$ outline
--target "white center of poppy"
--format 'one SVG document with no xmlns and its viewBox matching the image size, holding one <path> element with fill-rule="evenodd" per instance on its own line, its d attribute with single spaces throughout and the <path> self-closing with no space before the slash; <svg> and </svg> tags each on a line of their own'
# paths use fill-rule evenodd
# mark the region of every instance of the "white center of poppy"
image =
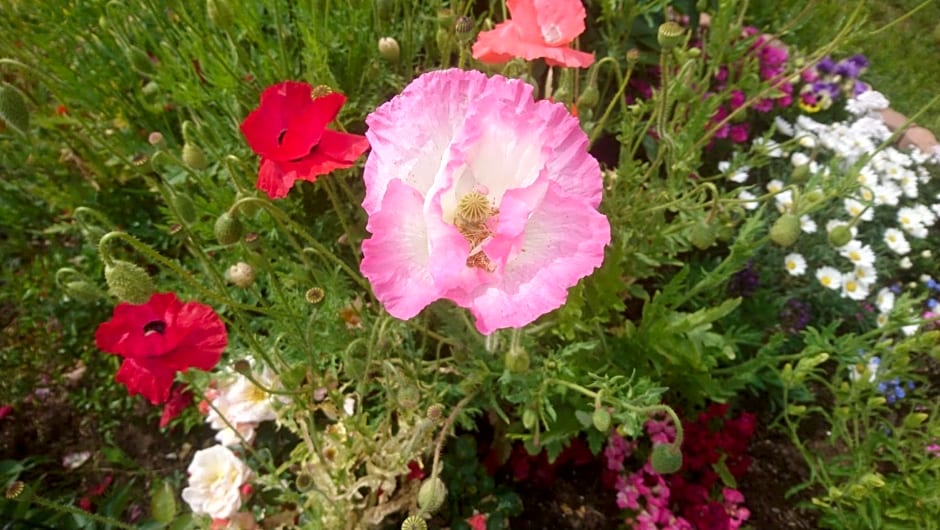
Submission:
<svg viewBox="0 0 940 530">
<path fill-rule="evenodd" d="M 560 28 L 554 24 L 550 24 L 541 28 L 542 36 L 546 43 L 550 45 L 554 44 L 558 42 L 562 39 L 562 34 Z"/>
</svg>

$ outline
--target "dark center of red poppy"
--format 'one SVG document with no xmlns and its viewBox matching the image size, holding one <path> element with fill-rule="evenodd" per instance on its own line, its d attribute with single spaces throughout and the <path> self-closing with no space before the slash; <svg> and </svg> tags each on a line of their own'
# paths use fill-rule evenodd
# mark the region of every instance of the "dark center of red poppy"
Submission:
<svg viewBox="0 0 940 530">
<path fill-rule="evenodd" d="M 156 320 L 146 323 L 143 329 L 146 336 L 154 332 L 158 333 L 162 335 L 165 331 L 166 327 L 166 322 L 159 320 Z"/>
<path fill-rule="evenodd" d="M 285 129 L 279 133 L 277 140 L 277 142 L 279 146 L 282 144 L 284 136 L 286 135 L 287 130 Z"/>
</svg>

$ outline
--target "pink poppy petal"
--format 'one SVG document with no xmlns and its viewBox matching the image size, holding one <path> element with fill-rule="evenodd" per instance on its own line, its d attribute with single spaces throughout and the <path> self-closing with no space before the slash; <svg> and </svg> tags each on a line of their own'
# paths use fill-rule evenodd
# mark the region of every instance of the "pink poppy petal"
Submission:
<svg viewBox="0 0 940 530">
<path fill-rule="evenodd" d="M 557 184 L 549 184 L 544 200 L 528 220 L 524 243 L 515 257 L 505 264 L 500 284 L 480 286 L 470 300 L 458 300 L 458 304 L 468 307 L 476 318 L 476 326 L 481 333 L 488 334 L 497 329 L 527 325 L 542 315 L 563 305 L 567 296 L 567 290 L 603 263 L 604 247 L 610 242 L 610 228 L 606 217 L 581 201 L 564 195 Z"/>
<path fill-rule="evenodd" d="M 391 315 L 401 319 L 408 319 L 413 317 L 429 304 L 440 297 L 439 289 L 435 285 L 428 267 L 428 245 L 427 228 L 422 209 L 422 198 L 420 193 L 402 181 L 393 180 L 387 187 L 380 210 L 370 215 L 367 229 L 374 235 L 362 243 L 363 257 L 360 268 L 364 276 L 371 282 L 375 295 Z"/>
</svg>

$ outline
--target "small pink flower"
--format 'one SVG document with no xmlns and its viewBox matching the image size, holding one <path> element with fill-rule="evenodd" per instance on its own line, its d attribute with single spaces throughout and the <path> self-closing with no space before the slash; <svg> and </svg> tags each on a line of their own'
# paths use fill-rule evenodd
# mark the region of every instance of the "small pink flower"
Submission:
<svg viewBox="0 0 940 530">
<path fill-rule="evenodd" d="M 477 513 L 465 520 L 470 526 L 474 530 L 486 530 L 488 514 L 481 513 Z"/>
<path fill-rule="evenodd" d="M 522 327 L 565 303 L 568 289 L 601 265 L 610 236 L 609 222 L 598 210 L 603 185 L 598 162 L 588 154 L 588 140 L 579 123 L 561 104 L 532 100 L 532 85 L 500 76 L 488 77 L 479 72 L 451 69 L 422 74 L 401 93 L 369 115 L 367 137 L 372 147 L 365 169 L 366 196 L 362 204 L 369 216 L 367 228 L 373 237 L 363 242 L 361 269 L 390 315 L 409 320 L 434 300 L 447 299 L 470 310 L 481 333 L 490 334 L 496 329 Z"/>
</svg>

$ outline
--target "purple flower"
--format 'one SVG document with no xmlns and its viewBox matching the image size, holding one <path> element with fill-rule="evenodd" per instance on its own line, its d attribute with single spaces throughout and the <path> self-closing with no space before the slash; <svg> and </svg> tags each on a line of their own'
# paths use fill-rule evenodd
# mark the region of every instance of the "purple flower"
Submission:
<svg viewBox="0 0 940 530">
<path fill-rule="evenodd" d="M 732 296 L 749 297 L 756 293 L 760 283 L 760 278 L 755 268 L 753 260 L 749 260 L 746 266 L 731 277 L 727 286 L 728 293 Z"/>
<path fill-rule="evenodd" d="M 806 328 L 811 319 L 810 312 L 810 308 L 808 304 L 797 299 L 789 299 L 779 316 L 781 327 L 785 333 L 794 334 L 799 332 Z"/>
<path fill-rule="evenodd" d="M 833 72 L 835 68 L 835 63 L 828 55 L 819 61 L 816 65 L 816 69 L 819 73 L 824 74 L 829 74 Z"/>
</svg>

